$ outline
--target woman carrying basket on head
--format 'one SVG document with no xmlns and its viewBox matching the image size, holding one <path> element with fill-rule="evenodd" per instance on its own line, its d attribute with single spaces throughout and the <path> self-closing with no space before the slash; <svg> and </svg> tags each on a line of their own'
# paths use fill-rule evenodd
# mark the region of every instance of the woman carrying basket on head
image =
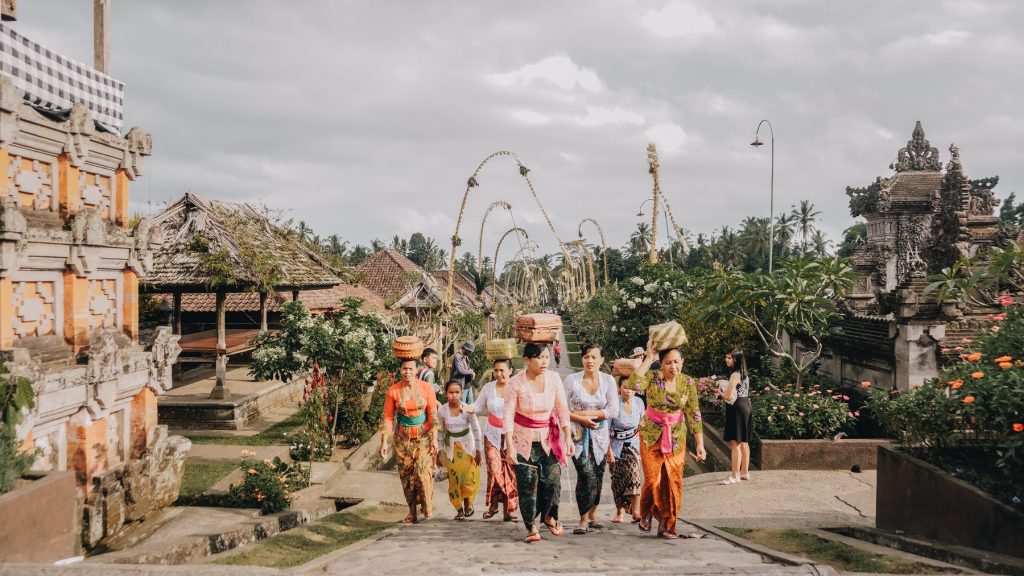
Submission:
<svg viewBox="0 0 1024 576">
<path fill-rule="evenodd" d="M 475 402 L 466 410 L 478 414 L 486 412 L 488 416 L 483 430 L 485 456 L 487 467 L 487 483 L 485 497 L 488 508 L 482 517 L 487 520 L 497 514 L 499 503 L 503 504 L 504 510 L 503 520 L 507 522 L 517 520 L 513 513 L 518 510 L 519 500 L 514 469 L 504 457 L 502 451 L 502 443 L 504 407 L 508 381 L 511 371 L 511 362 L 507 359 L 498 359 L 493 362 L 492 371 L 495 380 L 485 384 Z"/>
<path fill-rule="evenodd" d="M 643 361 L 630 378 L 629 383 L 636 391 L 646 392 L 648 405 L 640 430 L 640 443 L 641 461 L 645 476 L 640 501 L 642 519 L 639 528 L 644 531 L 650 531 L 652 516 L 658 520 L 658 535 L 667 539 L 677 539 L 676 524 L 682 498 L 687 426 L 693 434 L 696 446 L 696 459 L 701 462 L 707 457 L 703 443 L 702 427 L 695 381 L 682 373 L 683 359 L 678 348 L 656 349 L 654 334 L 651 335 Z M 661 361 L 658 372 L 648 371 L 656 359 Z"/>
</svg>

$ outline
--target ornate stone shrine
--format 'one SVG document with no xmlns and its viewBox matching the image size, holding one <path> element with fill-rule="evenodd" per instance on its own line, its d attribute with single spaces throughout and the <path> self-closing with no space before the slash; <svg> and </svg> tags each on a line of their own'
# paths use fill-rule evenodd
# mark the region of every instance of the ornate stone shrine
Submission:
<svg viewBox="0 0 1024 576">
<path fill-rule="evenodd" d="M 28 103 L 9 77 L 0 77 L 0 354 L 13 375 L 29 377 L 35 391 L 35 405 L 16 431 L 25 449 L 37 452 L 34 470 L 73 470 L 83 517 L 82 544 L 88 549 L 175 500 L 190 442 L 182 437 L 168 437 L 166 427 L 157 425 L 157 397 L 171 386 L 171 367 L 179 353 L 177 338 L 167 326 L 140 343 L 138 319 L 138 278 L 152 266 L 152 253 L 162 244 L 162 232 L 145 221 L 129 223 L 129 184 L 142 170 L 142 158 L 151 154 L 151 137 L 136 127 L 123 136 L 99 130 L 85 104 L 76 103 L 65 118 L 42 113 Z"/>
</svg>

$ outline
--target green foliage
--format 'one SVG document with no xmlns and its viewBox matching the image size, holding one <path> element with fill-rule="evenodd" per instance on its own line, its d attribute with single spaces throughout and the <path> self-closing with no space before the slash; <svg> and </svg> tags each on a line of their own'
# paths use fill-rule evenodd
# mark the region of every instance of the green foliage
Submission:
<svg viewBox="0 0 1024 576">
<path fill-rule="evenodd" d="M 1001 223 L 1012 229 L 1019 230 L 1024 227 L 1024 203 L 1015 204 L 1015 193 L 1011 192 L 1009 196 L 1004 200 L 1001 206 L 999 215 Z"/>
<path fill-rule="evenodd" d="M 391 354 L 390 345 L 394 330 L 378 313 L 365 313 L 360 310 L 361 299 L 351 298 L 344 301 L 341 311 L 332 316 L 312 315 L 297 301 L 284 304 L 280 329 L 276 334 L 264 333 L 256 338 L 250 371 L 255 378 L 289 381 L 298 374 L 310 373 L 315 365 L 322 371 L 325 386 L 317 388 L 323 408 L 308 407 L 308 426 L 323 426 L 352 443 L 367 438 L 370 431 L 380 425 L 380 413 L 372 410 L 363 414 L 361 406 L 367 385 L 378 380 L 378 389 L 387 374 L 397 371 L 397 362 Z M 318 450 L 318 433 L 307 430 L 305 437 L 298 437 L 294 444 L 314 445 L 314 451 Z M 313 392 L 307 391 L 307 403 L 311 403 Z"/>
<path fill-rule="evenodd" d="M 309 471 L 287 463 L 276 457 L 272 461 L 266 460 L 261 462 L 251 459 L 251 454 L 244 450 L 241 468 L 245 474 L 244 480 L 239 484 L 230 486 L 228 496 L 230 506 L 244 508 L 259 508 L 263 514 L 272 514 L 286 509 L 294 497 L 292 493 L 309 486 Z"/>
<path fill-rule="evenodd" d="M 296 461 L 326 461 L 331 458 L 333 450 L 332 431 L 334 418 L 333 407 L 336 403 L 337 387 L 329 387 L 323 374 L 320 370 L 318 364 L 314 363 L 310 375 L 304 381 L 304 391 L 299 413 L 305 425 L 296 432 L 290 448 L 291 458 Z"/>
<path fill-rule="evenodd" d="M 846 258 L 852 256 L 854 249 L 856 243 L 860 241 L 866 242 L 867 238 L 867 222 L 859 222 L 843 230 L 843 239 L 837 252 L 838 256 Z"/>
<path fill-rule="evenodd" d="M 1024 477 L 1024 353 L 1024 306 L 1012 305 L 999 314 L 992 316 L 993 326 L 977 342 L 965 341 L 961 362 L 942 371 L 937 379 L 927 382 L 921 387 L 893 397 L 886 393 L 876 391 L 872 393 L 867 404 L 874 416 L 884 428 L 912 447 L 922 449 L 926 455 L 938 449 L 962 446 L 987 446 L 996 448 L 996 465 L 1005 470 L 1009 479 Z"/>
<path fill-rule="evenodd" d="M 803 258 L 784 262 L 770 274 L 762 272 L 747 273 L 726 271 L 720 267 L 702 281 L 702 297 L 695 302 L 703 320 L 719 321 L 729 318 L 743 322 L 751 327 L 769 353 L 786 361 L 796 370 L 798 386 L 803 375 L 821 355 L 823 338 L 841 331 L 836 322 L 841 316 L 834 303 L 834 298 L 842 295 L 853 283 L 855 274 L 846 261 L 840 258 Z M 794 356 L 783 346 L 783 339 L 786 334 L 807 339 L 814 345 L 805 353 Z"/>
<path fill-rule="evenodd" d="M 852 427 L 859 413 L 851 411 L 848 404 L 849 398 L 827 378 L 813 375 L 803 377 L 802 385 L 796 382 L 798 374 L 793 368 L 769 372 L 764 376 L 752 375 L 750 395 L 754 432 L 757 439 L 828 439 L 844 428 Z"/>
<path fill-rule="evenodd" d="M 15 489 L 17 482 L 33 463 L 35 459 L 34 453 L 21 451 L 21 444 L 17 439 L 12 427 L 0 425 L 0 495 Z"/>
</svg>

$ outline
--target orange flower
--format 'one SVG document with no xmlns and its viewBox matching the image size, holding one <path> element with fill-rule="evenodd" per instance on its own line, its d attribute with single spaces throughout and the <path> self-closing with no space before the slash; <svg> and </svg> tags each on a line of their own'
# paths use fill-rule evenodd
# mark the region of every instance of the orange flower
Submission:
<svg viewBox="0 0 1024 576">
<path fill-rule="evenodd" d="M 1012 361 L 1012 357 L 1010 356 L 1005 355 L 994 359 L 993 362 L 997 363 L 1001 363 L 1008 362 Z"/>
<path fill-rule="evenodd" d="M 248 474 L 253 475 L 257 474 L 257 471 L 254 469 L 250 468 L 248 471 Z"/>
<path fill-rule="evenodd" d="M 863 388 L 870 388 L 872 385 L 873 384 L 869 381 L 862 381 L 859 385 Z"/>
<path fill-rule="evenodd" d="M 949 382 L 949 386 L 950 385 L 952 389 L 958 389 L 963 386 L 963 381 L 961 380 L 954 380 Z"/>
<path fill-rule="evenodd" d="M 981 359 L 982 355 L 981 353 L 977 352 L 969 354 L 970 355 L 966 356 L 966 360 L 971 361 L 976 361 Z"/>
<path fill-rule="evenodd" d="M 1000 368 L 1005 369 L 1011 368 L 1014 365 L 1010 362 L 1006 361 L 1007 362 L 1000 362 L 998 365 Z"/>
<path fill-rule="evenodd" d="M 984 377 L 984 373 L 979 371 L 975 372 L 974 371 L 971 375 L 972 378 L 976 379 L 980 379 Z"/>
<path fill-rule="evenodd" d="M 1024 432 L 1024 423 L 1014 423 L 1012 426 L 1013 431 L 1016 432 Z"/>
<path fill-rule="evenodd" d="M 974 402 L 976 397 L 972 396 L 968 396 L 963 399 L 964 404 L 965 403 L 970 404 Z"/>
</svg>

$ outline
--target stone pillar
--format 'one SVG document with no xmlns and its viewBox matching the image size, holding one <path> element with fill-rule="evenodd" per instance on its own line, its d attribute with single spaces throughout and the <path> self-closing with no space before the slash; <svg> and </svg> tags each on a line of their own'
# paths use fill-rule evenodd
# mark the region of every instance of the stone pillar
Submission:
<svg viewBox="0 0 1024 576">
<path fill-rule="evenodd" d="M 132 398 L 130 412 L 131 458 L 135 459 L 140 457 L 147 449 L 151 442 L 158 423 L 157 402 L 157 397 L 149 387 L 143 389 Z"/>
<path fill-rule="evenodd" d="M 129 268 L 124 270 L 123 281 L 123 307 L 122 311 L 123 327 L 124 333 L 130 337 L 134 343 L 138 343 L 139 327 L 139 306 L 138 275 L 131 269 Z"/>
<path fill-rule="evenodd" d="M 216 371 L 216 382 L 211 394 L 211 399 L 230 399 L 230 393 L 226 385 L 226 366 L 227 362 L 226 349 L 226 322 L 225 315 L 226 293 L 223 289 L 216 291 L 217 344 Z"/>
<path fill-rule="evenodd" d="M 58 181 L 59 186 L 58 191 L 59 211 L 62 218 L 67 219 L 72 217 L 77 213 L 80 196 L 79 181 L 79 169 L 71 165 L 67 154 L 62 154 L 57 158 Z"/>
<path fill-rule="evenodd" d="M 130 220 L 129 207 L 129 180 L 127 175 L 123 169 L 119 169 L 116 173 L 112 185 L 116 197 L 115 201 L 114 212 L 115 222 L 125 228 L 127 228 Z"/>
<path fill-rule="evenodd" d="M 0 349 L 10 349 L 13 344 L 14 329 L 13 328 L 13 313 L 14 309 L 13 296 L 13 284 L 11 278 L 0 278 L 0 313 L 0 345 Z"/>
<path fill-rule="evenodd" d="M 64 318 L 65 328 L 64 333 L 66 341 L 73 347 L 73 354 L 77 354 L 81 349 L 89 344 L 90 310 L 88 299 L 88 279 L 79 277 L 71 270 L 64 270 Z"/>
<path fill-rule="evenodd" d="M 69 449 L 69 466 L 75 471 L 77 484 L 88 498 L 93 487 L 91 480 L 94 475 L 107 469 L 107 451 L 108 447 L 107 432 L 108 423 L 105 417 L 94 421 L 88 416 L 87 409 L 83 408 L 70 418 L 68 439 Z"/>
<path fill-rule="evenodd" d="M 110 0 L 94 0 L 94 67 L 101 72 L 108 74 L 110 73 L 110 43 L 109 39 L 110 5 Z"/>
<path fill-rule="evenodd" d="M 900 390 L 905 390 L 922 386 L 925 380 L 937 377 L 939 371 L 936 348 L 938 344 L 945 336 L 945 324 L 897 324 L 897 336 L 894 340 L 895 366 L 895 385 Z"/>
<path fill-rule="evenodd" d="M 268 312 L 267 307 L 267 300 L 268 294 L 264 291 L 259 292 L 260 302 L 260 327 L 261 331 L 268 331 L 268 323 L 267 316 Z"/>
</svg>

